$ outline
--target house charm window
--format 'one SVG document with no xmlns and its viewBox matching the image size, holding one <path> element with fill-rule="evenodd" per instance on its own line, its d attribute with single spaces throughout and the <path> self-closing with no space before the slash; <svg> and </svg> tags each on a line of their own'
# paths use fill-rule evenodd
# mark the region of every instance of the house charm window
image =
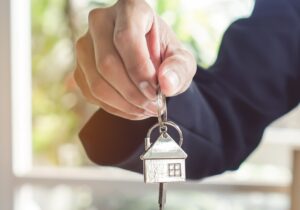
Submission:
<svg viewBox="0 0 300 210">
<path fill-rule="evenodd" d="M 168 173 L 169 177 L 181 177 L 181 164 L 179 163 L 171 163 L 169 164 L 168 165 Z"/>
<path fill-rule="evenodd" d="M 160 183 L 177 182 L 181 182 L 185 181 L 185 162 L 187 155 L 177 143 L 167 134 L 162 133 L 154 143 L 150 144 L 150 136 L 151 132 L 146 135 L 148 136 L 145 140 L 145 145 L 146 152 L 140 157 L 143 161 L 144 179 L 145 183 Z"/>
</svg>

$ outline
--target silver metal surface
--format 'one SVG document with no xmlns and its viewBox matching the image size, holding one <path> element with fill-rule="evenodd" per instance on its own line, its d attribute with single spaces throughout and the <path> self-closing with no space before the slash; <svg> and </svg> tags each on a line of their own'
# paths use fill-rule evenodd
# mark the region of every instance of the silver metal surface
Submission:
<svg viewBox="0 0 300 210">
<path fill-rule="evenodd" d="M 154 125 L 148 130 L 147 135 L 145 139 L 145 153 L 140 157 L 143 161 L 144 183 L 159 183 L 159 209 L 163 210 L 166 202 L 166 191 L 165 187 L 166 183 L 173 182 L 181 182 L 185 181 L 186 177 L 185 170 L 185 159 L 187 158 L 187 154 L 183 151 L 181 147 L 183 143 L 183 135 L 181 130 L 178 125 L 171 121 L 167 121 L 167 110 L 166 99 L 159 88 L 157 100 L 158 114 L 158 123 Z M 176 129 L 179 135 L 179 145 L 170 136 L 167 132 L 168 130 L 168 125 Z M 151 143 L 151 134 L 155 128 L 159 128 L 160 135 L 155 142 Z"/>
<path fill-rule="evenodd" d="M 158 198 L 159 208 L 161 210 L 163 210 L 166 202 L 166 183 L 159 183 L 159 200 Z"/>
<path fill-rule="evenodd" d="M 148 147 L 147 148 L 145 153 L 141 157 L 142 160 L 149 159 L 186 159 L 187 155 L 177 143 L 166 133 L 165 135 L 161 134 L 155 142 Z"/>
<path fill-rule="evenodd" d="M 185 181 L 185 160 L 187 157 L 187 155 L 177 143 L 170 137 L 168 133 L 162 133 L 156 141 L 151 145 L 150 140 L 151 133 L 153 129 L 159 126 L 159 123 L 150 128 L 145 141 L 147 145 L 145 147 L 146 151 L 141 157 L 142 161 L 143 159 L 144 179 L 145 183 L 173 182 L 180 182 Z M 175 176 L 169 173 L 170 170 L 169 165 L 171 164 L 179 164 L 180 168 L 180 176 Z M 177 126 L 178 131 L 180 136 L 180 144 L 182 144 L 183 139 L 181 129 L 180 131 L 179 127 L 171 122 L 165 122 L 165 123 L 175 127 Z"/>
<path fill-rule="evenodd" d="M 158 119 L 158 122 L 161 128 L 162 127 L 164 126 L 163 123 L 167 121 L 167 109 L 166 98 L 162 93 L 160 87 L 158 91 L 157 102 Z"/>
<path fill-rule="evenodd" d="M 184 182 L 186 177 L 185 170 L 185 163 L 184 159 L 173 159 L 175 160 L 170 159 L 166 159 L 164 160 L 145 160 L 144 162 L 145 166 L 144 164 L 144 179 L 145 183 L 157 183 L 162 182 L 166 183 L 173 182 Z M 175 176 L 175 172 L 174 170 L 174 175 L 169 173 L 169 164 L 180 164 L 181 166 L 179 170 L 180 170 L 180 176 Z"/>
<path fill-rule="evenodd" d="M 168 125 L 174 127 L 177 131 L 179 135 L 179 146 L 182 146 L 183 142 L 183 134 L 181 130 L 178 125 L 175 124 L 175 123 L 171 121 L 167 121 L 162 123 L 165 125 Z M 151 133 L 152 133 L 154 129 L 161 126 L 160 122 L 159 124 L 158 122 L 157 124 L 153 125 L 148 131 L 146 138 L 147 142 L 150 142 Z M 147 147 L 146 149 L 148 149 Z"/>
</svg>

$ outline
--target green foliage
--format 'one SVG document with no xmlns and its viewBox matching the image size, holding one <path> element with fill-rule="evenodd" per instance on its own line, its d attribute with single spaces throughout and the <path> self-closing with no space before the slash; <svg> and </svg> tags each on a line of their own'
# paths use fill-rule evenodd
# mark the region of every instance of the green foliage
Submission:
<svg viewBox="0 0 300 210">
<path fill-rule="evenodd" d="M 32 0 L 32 65 L 33 87 L 32 91 L 33 95 L 32 99 L 33 107 L 33 149 L 35 157 L 34 160 L 40 164 L 58 164 L 58 159 L 57 155 L 59 146 L 67 142 L 74 141 L 78 129 L 79 119 L 77 114 L 71 111 L 76 96 L 70 97 L 71 92 L 67 90 L 66 79 L 69 73 L 72 69 L 73 57 L 73 47 L 70 38 L 70 30 L 65 12 L 67 1 L 55 0 Z M 69 100 L 65 99 L 69 96 Z"/>
</svg>

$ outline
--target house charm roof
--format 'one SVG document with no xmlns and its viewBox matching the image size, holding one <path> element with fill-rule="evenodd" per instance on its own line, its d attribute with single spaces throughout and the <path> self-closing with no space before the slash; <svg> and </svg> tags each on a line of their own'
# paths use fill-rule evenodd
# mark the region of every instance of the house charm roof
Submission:
<svg viewBox="0 0 300 210">
<path fill-rule="evenodd" d="M 160 135 L 158 139 L 151 145 L 141 157 L 142 160 L 151 159 L 186 159 L 187 155 L 175 141 L 171 138 L 169 134 L 165 133 Z"/>
</svg>

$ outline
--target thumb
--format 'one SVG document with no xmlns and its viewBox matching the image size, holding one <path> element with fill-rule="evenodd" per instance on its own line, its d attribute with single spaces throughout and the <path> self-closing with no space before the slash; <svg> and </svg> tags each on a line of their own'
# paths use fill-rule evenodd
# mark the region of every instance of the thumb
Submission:
<svg viewBox="0 0 300 210">
<path fill-rule="evenodd" d="M 181 49 L 176 52 L 170 53 L 171 55 L 165 58 L 159 68 L 158 75 L 158 79 L 161 90 L 166 96 L 172 96 L 177 95 L 185 91 L 189 87 L 196 72 L 196 63 L 194 58 L 192 54 L 187 51 L 183 49 Z"/>
</svg>

